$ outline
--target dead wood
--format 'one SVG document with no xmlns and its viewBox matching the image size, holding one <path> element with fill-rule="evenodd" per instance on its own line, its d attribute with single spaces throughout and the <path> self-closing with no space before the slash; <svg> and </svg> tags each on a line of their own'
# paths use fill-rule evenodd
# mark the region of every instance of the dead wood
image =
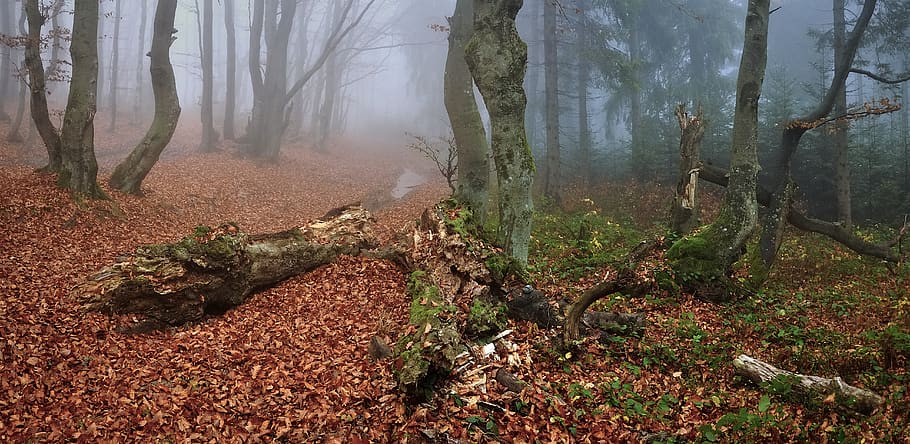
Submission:
<svg viewBox="0 0 910 444">
<path fill-rule="evenodd" d="M 779 369 L 772 365 L 745 355 L 741 355 L 732 362 L 737 374 L 745 377 L 757 384 L 773 383 L 783 384 L 788 388 L 800 394 L 829 402 L 835 402 L 842 407 L 866 415 L 873 413 L 884 401 L 882 397 L 870 391 L 851 386 L 838 377 L 831 379 L 815 376 L 804 375 Z"/>
<path fill-rule="evenodd" d="M 235 224 L 225 224 L 216 228 L 198 227 L 194 233 L 175 243 L 139 247 L 131 254 L 117 258 L 116 262 L 90 277 L 73 289 L 71 294 L 86 309 L 112 314 L 138 314 L 159 324 L 174 326 L 198 321 L 208 314 L 219 314 L 242 303 L 255 291 L 275 284 L 290 277 L 329 263 L 342 254 L 358 254 L 361 250 L 375 247 L 376 241 L 371 229 L 372 215 L 358 206 L 343 207 L 334 217 L 320 219 L 301 227 L 278 233 L 255 235 L 244 234 Z"/>
</svg>

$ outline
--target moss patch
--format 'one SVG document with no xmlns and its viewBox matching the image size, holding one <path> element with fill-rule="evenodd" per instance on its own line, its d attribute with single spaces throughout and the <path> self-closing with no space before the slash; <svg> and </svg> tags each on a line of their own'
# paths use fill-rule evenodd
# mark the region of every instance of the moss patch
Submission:
<svg viewBox="0 0 910 444">
<path fill-rule="evenodd" d="M 475 336 L 481 336 L 499 332 L 505 329 L 508 326 L 506 313 L 507 309 L 504 304 L 493 304 L 479 299 L 475 299 L 471 307 L 468 315 L 467 326 L 468 333 Z"/>
</svg>

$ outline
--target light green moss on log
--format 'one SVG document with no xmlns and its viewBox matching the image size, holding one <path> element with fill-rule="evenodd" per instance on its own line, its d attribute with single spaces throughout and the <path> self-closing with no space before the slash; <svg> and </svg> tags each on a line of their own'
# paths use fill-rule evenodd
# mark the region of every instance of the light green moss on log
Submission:
<svg viewBox="0 0 910 444">
<path fill-rule="evenodd" d="M 467 322 L 467 329 L 469 333 L 475 336 L 482 336 L 497 333 L 504 330 L 507 326 L 508 322 L 506 314 L 507 308 L 504 304 L 493 304 L 479 299 L 475 299 L 470 309 Z"/>
<path fill-rule="evenodd" d="M 718 253 L 719 243 L 714 230 L 716 225 L 711 225 L 702 230 L 686 236 L 674 243 L 668 251 L 665 256 L 675 276 L 676 281 L 682 290 L 690 292 L 703 299 L 718 302 L 728 300 L 731 294 L 730 283 L 727 274 L 727 269 L 722 258 Z"/>
</svg>

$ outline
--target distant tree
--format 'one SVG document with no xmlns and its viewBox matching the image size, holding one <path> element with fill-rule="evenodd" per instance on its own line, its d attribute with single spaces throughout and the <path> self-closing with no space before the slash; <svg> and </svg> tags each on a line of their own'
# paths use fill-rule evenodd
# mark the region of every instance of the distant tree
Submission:
<svg viewBox="0 0 910 444">
<path fill-rule="evenodd" d="M 114 23 L 114 29 L 111 53 L 112 57 L 110 73 L 110 80 L 108 101 L 109 113 L 110 117 L 108 130 L 112 131 L 115 130 L 118 112 L 118 73 L 121 69 L 119 60 L 120 38 L 120 31 L 122 19 L 122 0 L 114 0 L 115 8 L 113 19 Z"/>
<path fill-rule="evenodd" d="M 23 68 L 16 71 L 16 76 L 18 77 L 19 91 L 15 117 L 12 119 L 6 139 L 11 142 L 22 142 L 22 137 L 20 133 L 20 128 L 23 123 L 28 100 L 27 97 L 28 86 L 27 77 L 27 69 Z M 24 2 L 20 10 L 18 25 L 19 36 L 26 36 L 26 15 L 25 4 Z M 12 52 L 12 47 L 9 51 Z"/>
<path fill-rule="evenodd" d="M 174 73 L 169 54 L 170 46 L 176 38 L 174 24 L 177 0 L 158 0 L 153 29 L 153 37 L 150 55 L 150 70 L 155 101 L 155 114 L 151 125 L 145 136 L 133 150 L 128 157 L 117 166 L 111 176 L 109 184 L 113 187 L 127 193 L 140 194 L 142 182 L 159 158 L 160 154 L 172 138 L 181 112 Z"/>
<path fill-rule="evenodd" d="M 835 122 L 833 135 L 834 149 L 835 179 L 835 190 L 837 206 L 837 219 L 848 230 L 852 228 L 852 209 L 851 198 L 848 123 L 845 119 L 839 119 Z M 834 62 L 835 66 L 843 64 L 842 59 L 847 55 L 845 45 L 846 33 L 845 0 L 833 0 L 833 40 Z M 845 116 L 847 112 L 847 90 L 845 81 L 838 90 L 833 112 L 835 116 Z"/>
<path fill-rule="evenodd" d="M 592 133 L 590 128 L 588 103 L 589 89 L 591 77 L 591 65 L 589 61 L 591 54 L 588 42 L 591 37 L 589 33 L 589 25 L 591 4 L 590 0 L 577 0 L 577 19 L 575 47 L 578 72 L 577 80 L 578 110 L 578 172 L 577 177 L 581 185 L 588 186 L 591 175 L 592 147 Z"/>
<path fill-rule="evenodd" d="M 560 152 L 559 87 L 559 80 L 557 38 L 556 26 L 557 6 L 553 0 L 544 0 L 544 57 L 546 136 L 546 153 L 543 165 L 543 192 L 545 196 L 559 203 L 560 185 L 560 169 L 561 163 Z"/>
<path fill-rule="evenodd" d="M 289 124 L 288 106 L 293 98 L 303 87 L 323 66 L 345 36 L 361 22 L 376 0 L 369 0 L 359 6 L 359 12 L 353 14 L 356 0 L 345 0 L 341 15 L 342 19 L 328 32 L 321 50 L 312 63 L 288 89 L 287 85 L 288 45 L 297 6 L 296 0 L 280 0 L 280 14 L 265 15 L 266 0 L 254 0 L 251 26 L 249 68 L 254 94 L 253 107 L 244 140 L 244 152 L 249 155 L 270 160 L 277 160 L 283 135 Z M 263 32 L 264 27 L 267 52 L 265 66 L 261 65 Z"/>
<path fill-rule="evenodd" d="M 0 5 L 3 9 L 0 15 L 0 37 L 6 36 L 0 40 L 0 76 L 0 121 L 9 121 L 10 117 L 5 108 L 10 89 L 14 82 L 14 78 L 11 60 L 13 43 L 11 37 L 15 32 L 13 25 L 14 7 L 13 9 L 14 2 L 7 1 Z"/>
<path fill-rule="evenodd" d="M 140 0 L 141 7 L 138 43 L 136 77 L 135 81 L 136 85 L 136 95 L 134 98 L 134 103 L 132 121 L 133 124 L 137 124 L 144 115 L 145 83 L 144 77 L 145 69 L 145 57 L 147 56 L 145 48 L 148 7 L 149 0 Z"/>
<path fill-rule="evenodd" d="M 202 61 L 203 85 L 201 109 L 202 133 L 202 138 L 200 144 L 200 151 L 205 152 L 210 152 L 215 150 L 215 136 L 213 112 L 213 91 L 214 85 L 213 62 L 213 5 L 212 0 L 203 0 L 202 14 L 203 18 L 202 29 L 202 48 L 201 55 Z"/>
<path fill-rule="evenodd" d="M 486 218 L 489 181 L 489 148 L 483 123 L 477 105 L 474 93 L 474 83 L 465 58 L 465 46 L 473 34 L 473 0 L 457 0 L 454 13 L 448 20 L 450 31 L 448 38 L 448 49 L 444 79 L 444 96 L 446 108 L 452 128 L 458 161 L 456 198 L 472 209 L 479 224 L 483 224 Z"/>
<path fill-rule="evenodd" d="M 41 29 L 47 18 L 41 14 L 38 0 L 25 0 L 24 7 L 28 22 L 28 35 L 26 41 L 25 58 L 28 74 L 28 82 L 31 98 L 31 116 L 47 150 L 48 156 L 48 165 L 43 168 L 46 172 L 61 172 L 62 162 L 62 151 L 60 135 L 51 120 L 48 110 L 45 74 L 43 63 L 41 59 Z"/>
<path fill-rule="evenodd" d="M 474 0 L 474 33 L 467 45 L 465 52 L 469 68 L 480 91 L 490 115 L 492 150 L 497 174 L 499 213 L 498 239 L 507 254 L 523 265 L 527 262 L 533 206 L 531 196 L 531 186 L 533 181 L 534 163 L 526 137 L 524 116 L 527 99 L 523 87 L 524 77 L 527 61 L 527 47 L 518 34 L 515 24 L 515 17 L 523 4 L 523 0 Z"/>
<path fill-rule="evenodd" d="M 224 0 L 224 20 L 226 31 L 226 43 L 227 47 L 226 62 L 226 81 L 223 134 L 225 140 L 233 140 L 235 137 L 234 127 L 236 100 L 236 33 L 234 19 L 234 0 Z"/>
</svg>

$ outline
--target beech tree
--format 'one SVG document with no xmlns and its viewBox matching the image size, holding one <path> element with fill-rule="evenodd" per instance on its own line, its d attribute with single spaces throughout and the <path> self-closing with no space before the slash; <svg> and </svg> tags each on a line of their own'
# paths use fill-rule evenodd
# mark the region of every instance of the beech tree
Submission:
<svg viewBox="0 0 910 444">
<path fill-rule="evenodd" d="M 224 0 L 224 20 L 226 32 L 226 43 L 227 47 L 226 64 L 226 83 L 224 113 L 223 134 L 224 140 L 233 140 L 235 136 L 234 131 L 234 126 L 236 99 L 236 35 L 234 21 L 234 4 L 233 0 Z"/>
<path fill-rule="evenodd" d="M 44 68 L 41 58 L 41 29 L 47 18 L 40 13 L 38 0 L 25 0 L 24 9 L 28 22 L 28 32 L 25 51 L 25 62 L 28 73 L 31 102 L 31 116 L 46 148 L 48 155 L 48 165 L 42 169 L 48 172 L 57 172 L 61 170 L 62 163 L 61 142 L 60 135 L 52 122 L 48 111 L 45 74 Z"/>
<path fill-rule="evenodd" d="M 5 108 L 6 100 L 13 83 L 13 75 L 11 59 L 12 55 L 12 45 L 10 41 L 0 40 L 0 74 L 0 121 L 7 121 L 11 119 Z M 8 1 L 1 5 L 3 13 L 0 13 L 0 36 L 13 34 L 14 30 L 13 25 L 13 2 Z"/>
<path fill-rule="evenodd" d="M 214 81 L 213 64 L 213 5 L 212 0 L 203 0 L 203 9 L 202 13 L 203 19 L 201 34 L 202 34 L 202 52 L 201 50 L 203 84 L 201 110 L 202 134 L 202 138 L 200 144 L 200 150 L 204 152 L 210 152 L 215 150 L 215 135 L 213 115 L 213 85 Z"/>
<path fill-rule="evenodd" d="M 557 7 L 552 0 L 544 0 L 544 57 L 546 136 L 546 153 L 543 165 L 543 192 L 546 197 L 559 201 L 560 175 L 560 156 L 559 85 L 558 72 L 556 23 Z"/>
<path fill-rule="evenodd" d="M 523 86 L 527 60 L 527 46 L 518 34 L 515 24 L 515 18 L 524 0 L 474 0 L 474 33 L 467 45 L 465 52 L 468 65 L 483 98 L 490 115 L 492 149 L 499 189 L 499 224 L 497 238 L 507 254 L 523 265 L 527 263 L 533 207 L 531 193 L 534 170 L 534 161 L 526 137 L 524 115 L 527 101 Z"/>
<path fill-rule="evenodd" d="M 116 167 L 109 181 L 111 186 L 127 193 L 140 194 L 142 182 L 159 158 L 160 154 L 172 138 L 181 112 L 173 68 L 171 64 L 169 52 L 171 44 L 176 39 L 174 25 L 177 0 L 159 0 L 154 20 L 152 45 L 150 53 L 150 70 L 155 101 L 155 114 L 151 125 L 145 136 L 133 150 L 128 157 Z"/>
<path fill-rule="evenodd" d="M 109 95 L 108 97 L 110 120 L 108 130 L 113 131 L 116 126 L 118 111 L 117 107 L 119 72 L 121 68 L 119 58 L 120 36 L 120 32 L 122 17 L 122 0 L 114 0 L 115 4 L 114 19 L 114 29 L 112 47 L 112 59 L 110 73 Z"/>
<path fill-rule="evenodd" d="M 465 46 L 473 33 L 473 0 L 458 0 L 452 17 L 448 18 L 450 29 L 448 40 L 448 50 L 444 78 L 444 101 L 453 131 L 458 158 L 456 198 L 472 209 L 479 224 L 483 224 L 487 209 L 489 173 L 488 148 L 484 126 L 477 105 L 474 93 L 474 83 L 465 58 Z"/>
</svg>

